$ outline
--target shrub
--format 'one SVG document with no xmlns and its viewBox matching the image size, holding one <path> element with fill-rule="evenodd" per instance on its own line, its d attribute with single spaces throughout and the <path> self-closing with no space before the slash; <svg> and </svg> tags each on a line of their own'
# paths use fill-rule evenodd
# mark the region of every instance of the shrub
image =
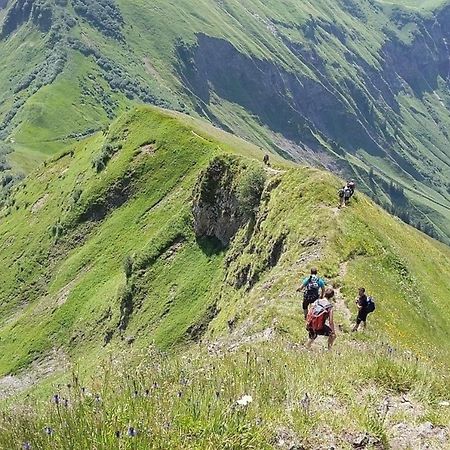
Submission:
<svg viewBox="0 0 450 450">
<path fill-rule="evenodd" d="M 126 277 L 128 280 L 131 276 L 133 271 L 133 264 L 134 262 L 132 257 L 128 255 L 125 259 L 123 263 L 123 266 Z"/>
<path fill-rule="evenodd" d="M 239 180 L 237 191 L 237 196 L 239 203 L 240 210 L 246 215 L 253 216 L 259 205 L 266 179 L 266 175 L 263 169 L 258 166 L 251 166 L 246 170 L 245 170 Z"/>
</svg>

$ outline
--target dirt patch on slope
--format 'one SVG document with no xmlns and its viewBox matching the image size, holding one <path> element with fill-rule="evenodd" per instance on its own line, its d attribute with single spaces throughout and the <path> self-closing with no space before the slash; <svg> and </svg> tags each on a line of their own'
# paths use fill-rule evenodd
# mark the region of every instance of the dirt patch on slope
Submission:
<svg viewBox="0 0 450 450">
<path fill-rule="evenodd" d="M 16 375 L 8 375 L 0 378 L 0 401 L 18 394 L 34 386 L 44 379 L 62 372 L 66 370 L 69 366 L 69 361 L 63 351 L 54 349 L 48 356 L 38 361 L 33 362 L 31 366 L 25 371 Z"/>
<path fill-rule="evenodd" d="M 46 204 L 50 195 L 46 194 L 38 200 L 33 204 L 31 208 L 31 212 L 34 214 L 41 210 Z"/>
</svg>

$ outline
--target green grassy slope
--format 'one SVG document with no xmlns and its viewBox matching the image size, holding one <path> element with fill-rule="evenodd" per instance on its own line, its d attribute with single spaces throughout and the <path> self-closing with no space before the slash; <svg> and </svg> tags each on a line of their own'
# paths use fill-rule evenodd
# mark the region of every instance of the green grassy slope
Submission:
<svg viewBox="0 0 450 450">
<path fill-rule="evenodd" d="M 104 0 L 87 15 L 80 6 L 81 0 L 46 2 L 41 13 L 8 15 L 14 6 L 25 2 L 10 0 L 1 11 L 6 16 L 0 51 L 7 61 L 0 69 L 0 82 L 4 88 L 0 98 L 0 116 L 3 139 L 10 140 L 19 152 L 10 159 L 16 170 L 29 170 L 35 161 L 72 143 L 77 138 L 103 128 L 134 101 L 144 101 L 201 116 L 270 150 L 357 178 L 362 188 L 399 216 L 442 240 L 449 241 L 448 163 L 448 74 L 449 2 L 407 2 L 335 1 L 299 2 L 291 0 L 280 2 L 237 1 L 213 2 L 122 1 Z M 47 22 L 42 19 L 50 9 L 52 16 Z"/>
<path fill-rule="evenodd" d="M 410 426 L 430 420 L 438 429 L 450 425 L 439 403 L 447 398 L 450 318 L 446 296 L 449 291 L 450 250 L 389 215 L 359 193 L 349 208 L 336 209 L 337 177 L 315 169 L 294 167 L 280 160 L 266 171 L 266 185 L 253 220 L 244 223 L 228 247 L 219 246 L 216 239 L 195 237 L 191 204 L 199 194 L 197 178 L 215 161 L 229 168 L 221 188 L 246 186 L 252 173 L 261 173 L 262 152 L 256 147 L 183 115 L 140 107 L 124 115 L 104 133 L 97 133 L 42 165 L 18 186 L 0 217 L 1 264 L 0 285 L 0 374 L 33 372 L 36 365 L 51 363 L 54 353 L 67 358 L 77 374 L 74 382 L 69 373 L 61 373 L 41 384 L 41 396 L 56 392 L 71 399 L 68 411 L 39 402 L 0 417 L 0 448 L 14 448 L 29 440 L 35 448 L 112 448 L 115 432 L 131 425 L 140 428 L 141 440 L 123 440 L 124 448 L 163 448 L 168 441 L 175 448 L 272 448 L 282 431 L 313 449 L 328 409 L 321 410 L 321 402 L 339 402 L 340 420 L 328 418 L 328 438 L 337 439 L 343 449 L 350 446 L 347 435 L 366 432 L 386 445 L 395 438 L 389 428 L 403 420 Z M 339 331 L 335 354 L 311 356 L 295 345 L 306 340 L 299 306 L 298 281 L 314 263 L 330 284 L 340 288 L 336 310 Z M 377 312 L 370 317 L 368 333 L 350 335 L 350 319 L 355 312 L 353 297 L 362 283 L 377 300 Z M 387 395 L 394 402 L 401 394 L 420 405 L 420 415 L 414 417 L 393 408 L 388 417 L 379 415 L 380 399 Z M 257 404 L 241 413 L 228 405 L 249 392 Z M 93 398 L 78 393 L 83 385 L 103 398 L 96 407 Z M 107 152 L 111 157 L 99 173 L 92 163 Z M 306 391 L 312 395 L 312 409 L 305 411 L 299 402 Z M 144 391 L 155 384 L 161 390 L 144 400 Z M 55 437 L 45 437 L 44 426 L 55 427 Z"/>
<path fill-rule="evenodd" d="M 243 229 L 230 249 L 224 274 L 224 252 L 208 248 L 212 243 L 197 243 L 191 224 L 190 197 L 199 172 L 214 155 L 231 150 L 248 153 L 239 141 L 228 144 L 211 137 L 202 138 L 196 131 L 198 125 L 183 125 L 183 120 L 153 110 L 139 109 L 125 116 L 104 135 L 97 134 L 42 167 L 22 184 L 4 209 L 1 223 L 2 249 L 2 346 L 1 367 L 3 373 L 17 370 L 57 344 L 71 342 L 74 350 L 92 341 L 102 343 L 102 336 L 115 331 L 120 321 L 121 297 L 125 282 L 123 262 L 128 255 L 134 262 L 131 296 L 136 296 L 139 314 L 132 314 L 128 330 L 131 334 L 138 333 L 166 347 L 184 338 L 188 327 L 203 315 L 217 294 L 227 305 L 215 320 L 211 330 L 223 331 L 234 310 L 240 311 L 244 301 L 251 315 L 267 275 L 274 284 L 267 294 L 276 298 L 278 288 L 274 276 L 279 273 L 282 286 L 292 286 L 279 303 L 284 307 L 289 298 L 293 316 L 292 333 L 297 329 L 295 279 L 308 268 L 297 259 L 305 251 L 300 242 L 313 237 L 327 278 L 339 279 L 339 264 L 348 263 L 349 271 L 345 278 L 345 292 L 349 298 L 362 280 L 383 300 L 380 314 L 387 322 L 379 324 L 389 338 L 413 346 L 426 340 L 437 343 L 448 338 L 448 318 L 445 314 L 445 295 L 447 291 L 448 249 L 435 243 L 390 217 L 361 196 L 351 209 L 337 213 L 333 208 L 338 180 L 315 170 L 295 169 L 274 176 L 279 184 L 264 200 L 260 213 L 264 220 L 258 233 Z M 92 161 L 109 144 L 116 151 L 104 170 L 97 174 Z M 281 263 L 270 271 L 270 253 L 278 241 L 284 251 Z M 400 327 L 396 313 L 406 304 L 411 305 L 403 314 L 405 322 Z M 236 281 L 247 267 L 242 283 L 252 290 L 235 289 Z M 217 289 L 224 276 L 226 281 L 217 293 Z M 272 308 L 260 310 L 272 315 Z"/>
</svg>

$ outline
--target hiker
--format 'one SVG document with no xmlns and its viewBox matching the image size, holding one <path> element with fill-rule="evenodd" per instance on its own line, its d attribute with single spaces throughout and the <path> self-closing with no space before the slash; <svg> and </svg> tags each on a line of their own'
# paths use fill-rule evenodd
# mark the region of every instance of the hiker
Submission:
<svg viewBox="0 0 450 450">
<path fill-rule="evenodd" d="M 353 180 L 349 180 L 341 189 L 339 189 L 340 207 L 345 207 L 349 202 L 351 198 L 354 194 L 356 186 L 356 184 Z"/>
<path fill-rule="evenodd" d="M 311 270 L 311 275 L 303 280 L 302 285 L 296 290 L 300 292 L 304 290 L 304 293 L 302 307 L 304 312 L 304 316 L 306 320 L 309 305 L 313 303 L 318 299 L 324 297 L 325 284 L 324 280 L 317 276 L 317 272 L 318 274 L 317 268 L 313 267 Z"/>
<path fill-rule="evenodd" d="M 333 307 L 331 300 L 334 296 L 334 289 L 328 288 L 325 292 L 324 297 L 315 301 L 312 305 L 308 312 L 306 324 L 307 322 L 306 328 L 309 334 L 309 338 L 306 346 L 309 350 L 313 342 L 319 335 L 328 337 L 328 349 L 330 350 L 336 338 L 333 315 Z"/>
<path fill-rule="evenodd" d="M 358 313 L 355 324 L 352 330 L 355 333 L 358 329 L 360 324 L 363 323 L 363 329 L 367 328 L 366 327 L 367 315 L 375 310 L 375 304 L 373 298 L 366 296 L 365 288 L 361 287 L 358 291 L 358 297 L 356 300 L 356 304 L 358 308 Z"/>
<path fill-rule="evenodd" d="M 270 167 L 269 156 L 268 154 L 265 154 L 263 158 L 263 161 L 265 165 Z"/>
</svg>

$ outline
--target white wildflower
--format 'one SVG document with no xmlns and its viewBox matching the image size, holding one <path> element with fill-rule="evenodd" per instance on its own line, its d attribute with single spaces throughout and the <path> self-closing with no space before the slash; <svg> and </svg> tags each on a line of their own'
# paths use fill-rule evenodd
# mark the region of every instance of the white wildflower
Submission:
<svg viewBox="0 0 450 450">
<path fill-rule="evenodd" d="M 245 395 L 239 399 L 236 403 L 241 406 L 246 406 L 252 402 L 253 400 L 252 396 L 248 395 Z"/>
</svg>

